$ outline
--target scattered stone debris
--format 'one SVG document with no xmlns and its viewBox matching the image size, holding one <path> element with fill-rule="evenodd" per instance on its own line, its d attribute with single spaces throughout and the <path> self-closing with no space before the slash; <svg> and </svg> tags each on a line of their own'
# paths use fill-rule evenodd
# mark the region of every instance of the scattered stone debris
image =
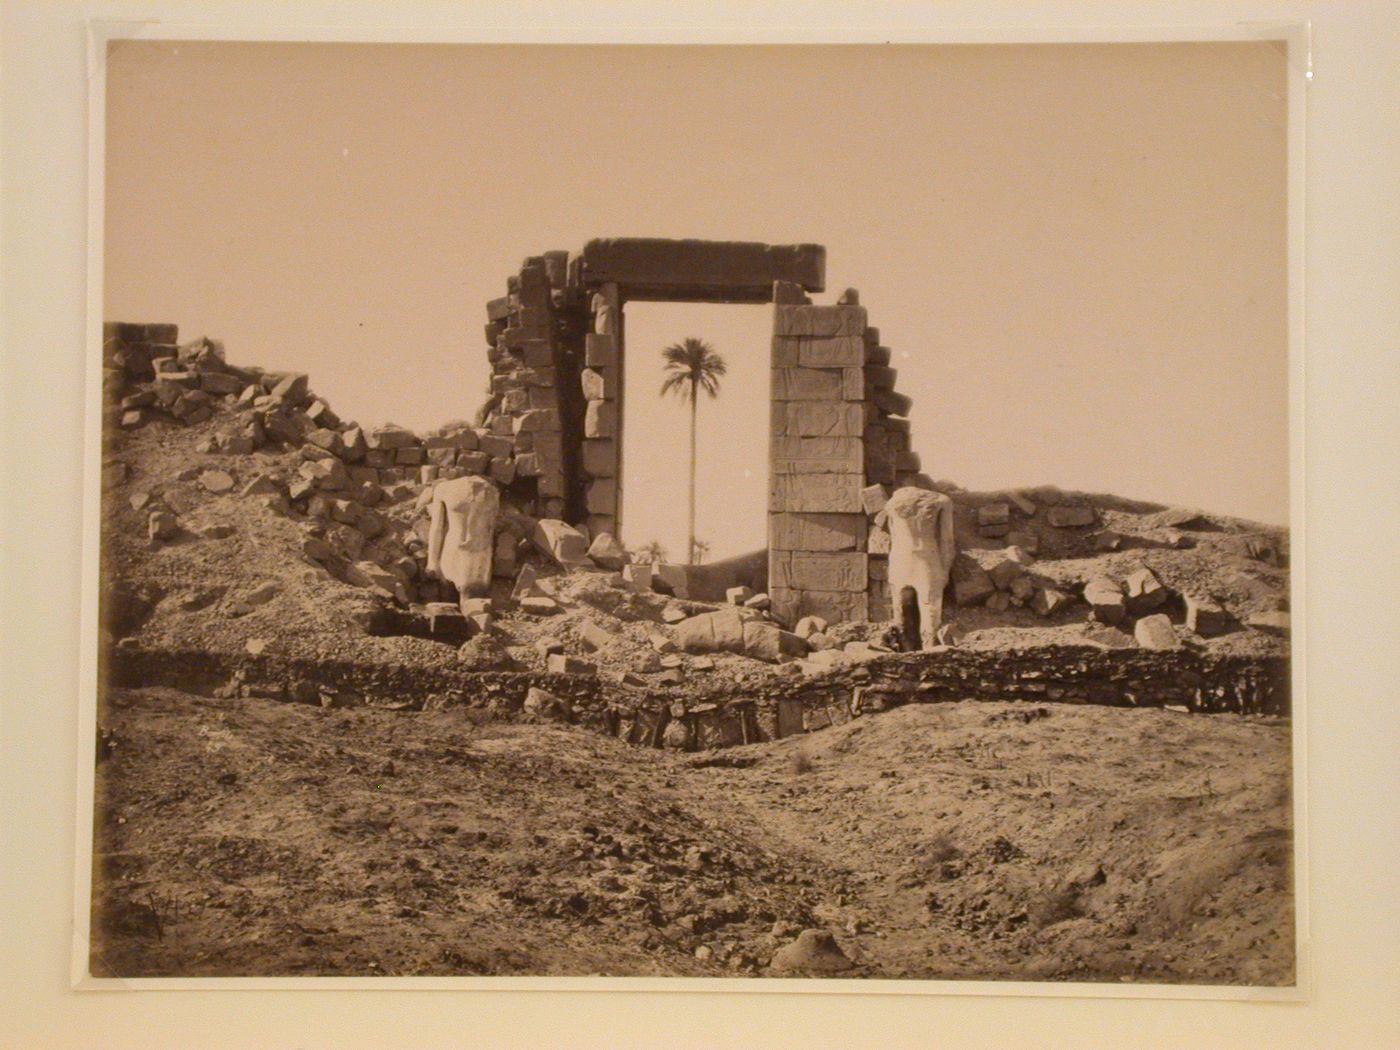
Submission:
<svg viewBox="0 0 1400 1050">
<path fill-rule="evenodd" d="M 1290 630 L 1290 617 L 1288 613 L 1283 611 L 1262 611 L 1250 615 L 1246 621 L 1247 626 L 1263 632 L 1280 635 L 1286 635 Z"/>
<path fill-rule="evenodd" d="M 1135 638 L 1141 648 L 1157 650 L 1171 650 L 1181 648 L 1181 643 L 1176 634 L 1169 618 L 1165 614 L 1157 613 L 1143 617 L 1136 622 L 1134 629 Z"/>
<path fill-rule="evenodd" d="M 1168 599 L 1170 593 L 1150 567 L 1144 566 L 1131 574 L 1126 581 L 1126 592 L 1125 607 L 1128 615 L 1134 617 L 1143 616 L 1161 607 Z"/>
<path fill-rule="evenodd" d="M 781 975 L 823 974 L 842 972 L 852 969 L 854 965 L 829 931 L 817 929 L 806 929 L 801 932 L 796 939 L 776 951 L 768 968 L 771 973 Z"/>
</svg>

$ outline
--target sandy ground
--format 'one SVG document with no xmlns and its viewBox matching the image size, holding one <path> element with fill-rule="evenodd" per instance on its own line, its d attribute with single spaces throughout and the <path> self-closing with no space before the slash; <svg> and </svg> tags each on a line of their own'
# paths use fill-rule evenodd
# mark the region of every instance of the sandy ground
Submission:
<svg viewBox="0 0 1400 1050">
<path fill-rule="evenodd" d="M 479 723 L 463 708 L 423 713 L 327 709 L 255 699 L 219 700 L 156 689 L 112 692 L 103 702 L 96 817 L 93 972 L 98 975 L 757 975 L 802 928 L 831 930 L 859 977 L 1290 984 L 1294 968 L 1287 721 L 1110 708 L 968 702 L 904 707 L 810 736 L 693 755 L 635 749 L 577 728 Z"/>
</svg>

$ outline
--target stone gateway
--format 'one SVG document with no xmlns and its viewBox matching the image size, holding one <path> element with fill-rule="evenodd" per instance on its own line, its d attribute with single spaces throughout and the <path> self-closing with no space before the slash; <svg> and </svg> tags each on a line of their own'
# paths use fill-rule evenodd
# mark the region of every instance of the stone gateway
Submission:
<svg viewBox="0 0 1400 1050">
<path fill-rule="evenodd" d="M 889 619 L 893 613 L 889 580 L 891 532 L 870 522 L 892 488 L 932 488 L 910 446 L 910 398 L 895 392 L 897 373 L 854 288 L 846 290 L 834 305 L 815 304 L 810 294 L 825 291 L 825 250 L 821 245 L 626 238 L 589 241 L 576 256 L 560 250 L 528 257 L 506 283 L 506 295 L 488 303 L 485 333 L 493 375 L 479 421 L 500 439 L 490 451 L 490 476 L 499 482 L 508 501 L 538 518 L 552 519 L 624 541 L 623 447 L 626 302 L 773 303 L 773 337 L 768 347 L 753 348 L 770 360 L 770 392 L 768 593 L 774 617 L 790 626 L 805 615 L 838 621 Z"/>
</svg>

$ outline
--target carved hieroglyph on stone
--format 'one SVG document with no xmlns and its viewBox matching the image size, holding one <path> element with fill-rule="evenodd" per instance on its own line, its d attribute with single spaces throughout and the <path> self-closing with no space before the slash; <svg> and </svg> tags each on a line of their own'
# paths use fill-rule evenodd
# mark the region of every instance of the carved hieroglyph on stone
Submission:
<svg viewBox="0 0 1400 1050">
<path fill-rule="evenodd" d="M 897 489 L 884 507 L 890 536 L 889 581 L 896 621 L 906 648 L 932 648 L 941 622 L 943 594 L 955 553 L 953 505 L 949 497 L 941 493 L 910 487 Z"/>
<path fill-rule="evenodd" d="M 494 529 L 499 507 L 499 491 L 495 485 L 483 477 L 469 476 L 436 483 L 431 500 L 427 570 L 456 586 L 462 600 L 487 595 L 491 581 Z"/>
</svg>

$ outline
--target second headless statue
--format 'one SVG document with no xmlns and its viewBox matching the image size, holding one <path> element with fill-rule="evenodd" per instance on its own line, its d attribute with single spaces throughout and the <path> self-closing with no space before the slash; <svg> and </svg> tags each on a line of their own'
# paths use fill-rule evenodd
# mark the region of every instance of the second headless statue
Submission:
<svg viewBox="0 0 1400 1050">
<path fill-rule="evenodd" d="M 954 510 L 952 500 L 944 494 L 911 487 L 896 490 L 884 507 L 891 542 L 888 569 L 889 585 L 897 624 L 905 650 L 932 648 L 941 623 L 943 598 L 956 550 L 954 531 Z"/>
</svg>

